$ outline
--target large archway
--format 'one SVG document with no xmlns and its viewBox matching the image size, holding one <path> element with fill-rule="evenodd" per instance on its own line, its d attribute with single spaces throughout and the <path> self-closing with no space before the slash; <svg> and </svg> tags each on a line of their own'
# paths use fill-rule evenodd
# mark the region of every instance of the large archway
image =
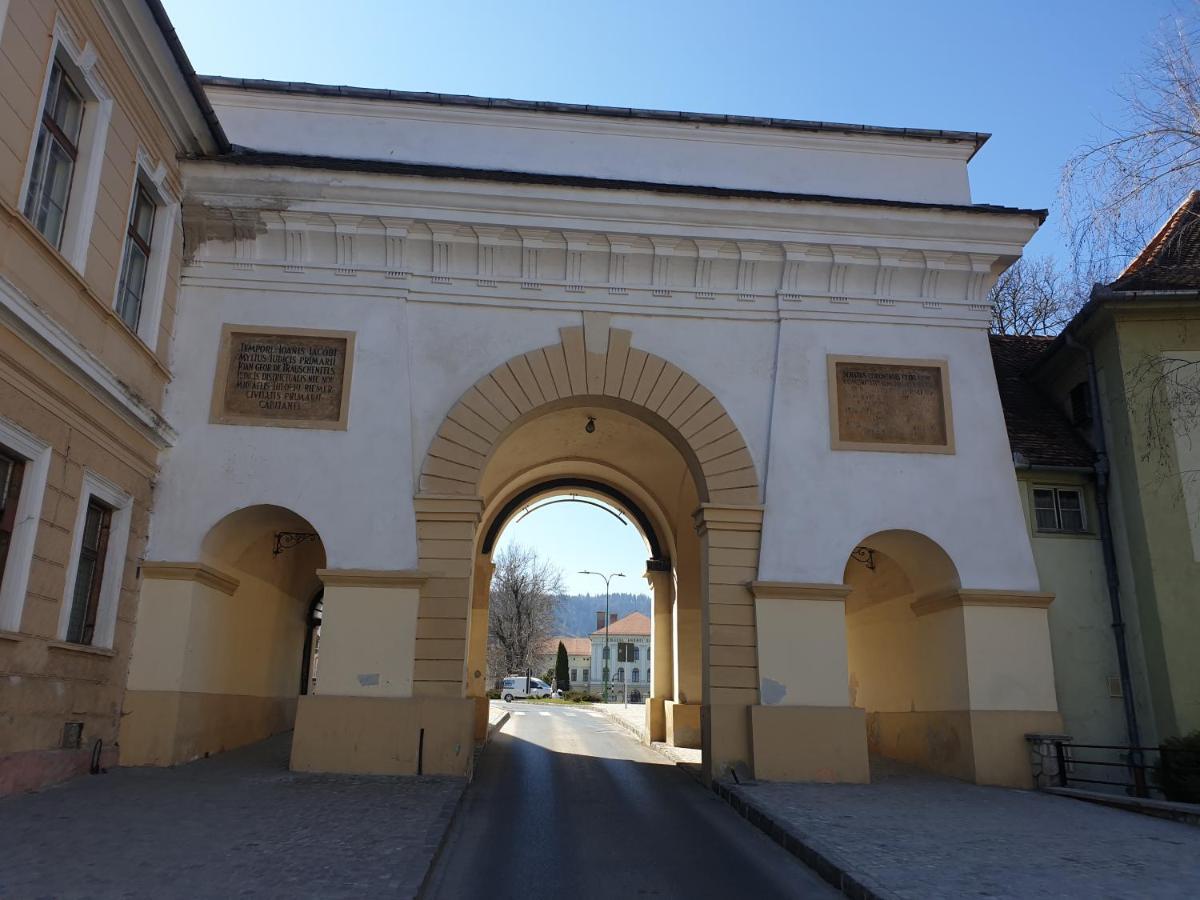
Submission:
<svg viewBox="0 0 1200 900">
<path fill-rule="evenodd" d="M 312 601 L 322 587 L 317 572 L 325 567 L 325 546 L 309 521 L 281 506 L 258 505 L 231 512 L 210 528 L 203 542 L 201 560 L 191 563 L 147 562 L 142 566 L 142 599 L 121 729 L 121 759 L 124 764 L 174 764 L 251 743 L 293 728 L 302 676 L 312 665 L 311 633 Z"/>
<path fill-rule="evenodd" d="M 606 316 L 585 316 L 585 327 L 562 328 L 560 343 L 518 356 L 481 378 L 452 409 L 433 440 L 421 471 L 417 509 L 420 571 L 425 580 L 417 629 L 414 694 L 474 697 L 478 730 L 486 717 L 484 650 L 491 548 L 488 542 L 519 500 L 576 485 L 625 504 L 661 555 L 646 560 L 654 597 L 652 646 L 655 665 L 648 724 L 651 737 L 704 747 L 707 774 L 718 774 L 738 763 L 751 765 L 750 709 L 759 702 L 754 599 L 749 587 L 756 577 L 762 514 L 760 482 L 746 442 L 718 399 L 695 379 L 670 363 L 631 345 L 631 332 L 609 328 Z M 462 640 L 456 647 L 421 635 L 448 631 L 447 621 L 465 612 Z"/>
</svg>

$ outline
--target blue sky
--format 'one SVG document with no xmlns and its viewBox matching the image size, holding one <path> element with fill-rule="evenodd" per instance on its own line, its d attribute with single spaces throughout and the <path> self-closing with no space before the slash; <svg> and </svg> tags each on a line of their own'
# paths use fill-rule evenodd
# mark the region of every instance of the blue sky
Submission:
<svg viewBox="0 0 1200 900">
<path fill-rule="evenodd" d="M 202 73 L 519 98 L 991 132 L 993 137 L 970 165 L 975 201 L 1051 209 L 1053 215 L 1029 247 L 1034 254 L 1061 250 L 1055 204 L 1061 165 L 1076 149 L 1102 133 L 1102 123 L 1119 123 L 1123 109 L 1116 92 L 1144 63 L 1150 42 L 1175 7 L 1170 0 L 1031 0 L 924 2 L 742 0 L 735 3 L 710 0 L 610 0 L 604 3 L 340 0 L 291 0 L 287 3 L 238 0 L 164 0 L 196 70 Z M 570 591 L 597 590 L 601 582 L 569 574 L 582 567 L 626 571 L 628 585 L 643 588 L 644 552 L 632 526 L 624 529 L 602 512 L 563 505 L 531 515 L 514 534 L 553 557 L 566 571 Z"/>
<path fill-rule="evenodd" d="M 535 508 L 527 517 L 508 526 L 498 542 L 498 549 L 513 541 L 535 549 L 543 556 L 551 559 L 562 571 L 567 593 L 576 594 L 588 593 L 604 595 L 604 581 L 598 577 L 577 574 L 582 570 L 624 574 L 625 578 L 614 578 L 611 582 L 613 592 L 648 593 L 648 585 L 643 576 L 648 553 L 637 526 L 631 522 L 623 524 L 607 512 L 578 503 L 561 503 L 547 507 Z"/>
<path fill-rule="evenodd" d="M 610 0 L 604 3 L 365 0 L 272 2 L 164 0 L 196 70 L 202 73 L 479 95 L 991 132 L 993 137 L 970 166 L 975 201 L 1054 209 L 1060 166 L 1073 151 L 1122 115 L 1116 91 L 1125 76 L 1140 69 L 1150 40 L 1175 7 L 1171 0 L 1006 0 L 999 2 L 744 0 L 735 3 L 710 0 Z M 1031 246 L 1032 253 L 1053 252 L 1060 246 L 1054 215 Z"/>
</svg>

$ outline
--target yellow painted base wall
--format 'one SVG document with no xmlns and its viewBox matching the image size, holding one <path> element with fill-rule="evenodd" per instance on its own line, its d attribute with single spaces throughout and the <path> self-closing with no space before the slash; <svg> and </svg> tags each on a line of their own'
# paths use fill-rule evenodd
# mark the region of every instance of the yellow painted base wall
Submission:
<svg viewBox="0 0 1200 900">
<path fill-rule="evenodd" d="M 665 742 L 673 746 L 686 748 L 699 749 L 702 745 L 702 738 L 700 716 L 700 705 L 680 703 L 668 700 L 663 702 L 664 714 Z"/>
<path fill-rule="evenodd" d="M 863 710 L 850 707 L 754 706 L 751 710 L 753 737 L 755 778 L 768 781 L 799 781 L 865 783 L 870 781 L 864 714 Z"/>
<path fill-rule="evenodd" d="M 473 757 L 476 707 L 474 698 L 440 698 L 428 697 L 390 698 L 308 695 L 300 697 L 290 766 L 295 771 L 406 775 L 469 775 Z M 418 773 L 418 756 L 422 764 Z"/>
<path fill-rule="evenodd" d="M 291 729 L 295 721 L 296 698 L 277 698 L 240 695 L 131 690 L 126 693 L 120 735 L 120 764 L 125 765 L 173 765 L 252 743 Z"/>
<path fill-rule="evenodd" d="M 645 704 L 645 734 L 648 742 L 661 741 L 666 741 L 665 702 L 662 698 L 650 697 Z"/>
<path fill-rule="evenodd" d="M 958 711 L 876 712 L 867 714 L 868 742 L 872 753 L 903 762 L 943 775 L 972 782 L 1013 787 L 1032 787 L 1028 747 L 1024 739 L 1025 733 L 1061 731 L 1062 721 L 1059 713 L 1042 711 Z"/>
</svg>

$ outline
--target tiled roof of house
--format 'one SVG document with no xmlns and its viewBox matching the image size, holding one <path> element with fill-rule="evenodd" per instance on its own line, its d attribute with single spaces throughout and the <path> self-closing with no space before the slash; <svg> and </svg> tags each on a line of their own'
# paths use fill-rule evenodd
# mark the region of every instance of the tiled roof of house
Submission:
<svg viewBox="0 0 1200 900">
<path fill-rule="evenodd" d="M 568 655 L 581 656 L 591 656 L 591 641 L 585 637 L 563 636 L 554 636 L 546 640 L 542 646 L 542 655 L 555 655 L 560 641 L 565 647 Z"/>
<path fill-rule="evenodd" d="M 1094 462 L 1094 453 L 1060 409 L 1026 376 L 1053 340 L 1049 337 L 992 335 L 990 339 L 991 352 L 1011 450 L 1035 466 L 1090 467 Z"/>
<path fill-rule="evenodd" d="M 1110 290 L 1119 292 L 1200 289 L 1200 191 L 1192 191 L 1180 205 L 1158 233 L 1110 286 Z"/>
<path fill-rule="evenodd" d="M 651 631 L 649 616 L 639 612 L 633 612 L 609 625 L 608 630 L 608 635 L 639 636 L 649 636 Z M 602 636 L 606 633 L 604 627 L 592 632 L 592 636 Z"/>
</svg>

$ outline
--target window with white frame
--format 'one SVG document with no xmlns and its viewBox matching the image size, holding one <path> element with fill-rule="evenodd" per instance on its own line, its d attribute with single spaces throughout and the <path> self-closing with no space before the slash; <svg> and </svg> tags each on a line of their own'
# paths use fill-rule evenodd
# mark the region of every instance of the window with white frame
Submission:
<svg viewBox="0 0 1200 900">
<path fill-rule="evenodd" d="M 121 320 L 151 348 L 155 347 L 167 277 L 168 258 L 179 205 L 165 186 L 166 169 L 164 163 L 152 168 L 148 154 L 139 149 L 122 256 L 115 293 L 114 308 Z"/>
<path fill-rule="evenodd" d="M 83 96 L 57 59 L 51 66 L 50 80 L 42 110 L 29 185 L 23 213 L 55 247 L 61 247 L 63 232 L 79 150 L 79 142 L 84 112 Z"/>
<path fill-rule="evenodd" d="M 55 23 L 52 50 L 46 72 L 37 126 L 34 130 L 22 192 L 21 210 L 33 225 L 80 273 L 84 270 L 96 206 L 106 138 L 113 100 L 96 69 L 97 53 L 89 43 L 81 49 L 61 16 Z"/>
<path fill-rule="evenodd" d="M 1056 487 L 1035 487 L 1033 491 L 1033 505 L 1036 530 L 1040 532 L 1085 532 L 1087 528 L 1086 514 L 1082 490 L 1078 488 Z"/>
<path fill-rule="evenodd" d="M 19 632 L 51 457 L 50 446 L 14 424 L 0 418 L 0 487 L 3 491 L 2 508 L 0 512 L 0 631 Z"/>
<path fill-rule="evenodd" d="M 116 303 L 117 315 L 136 333 L 141 316 L 151 256 L 156 205 L 145 187 L 139 181 L 135 186 L 134 197 L 126 232 L 121 274 Z"/>
<path fill-rule="evenodd" d="M 67 642 L 106 648 L 112 648 L 128 539 L 132 504 L 130 496 L 95 472 L 85 471 L 75 525 L 72 535 L 72 548 L 59 627 L 59 638 Z"/>
</svg>

